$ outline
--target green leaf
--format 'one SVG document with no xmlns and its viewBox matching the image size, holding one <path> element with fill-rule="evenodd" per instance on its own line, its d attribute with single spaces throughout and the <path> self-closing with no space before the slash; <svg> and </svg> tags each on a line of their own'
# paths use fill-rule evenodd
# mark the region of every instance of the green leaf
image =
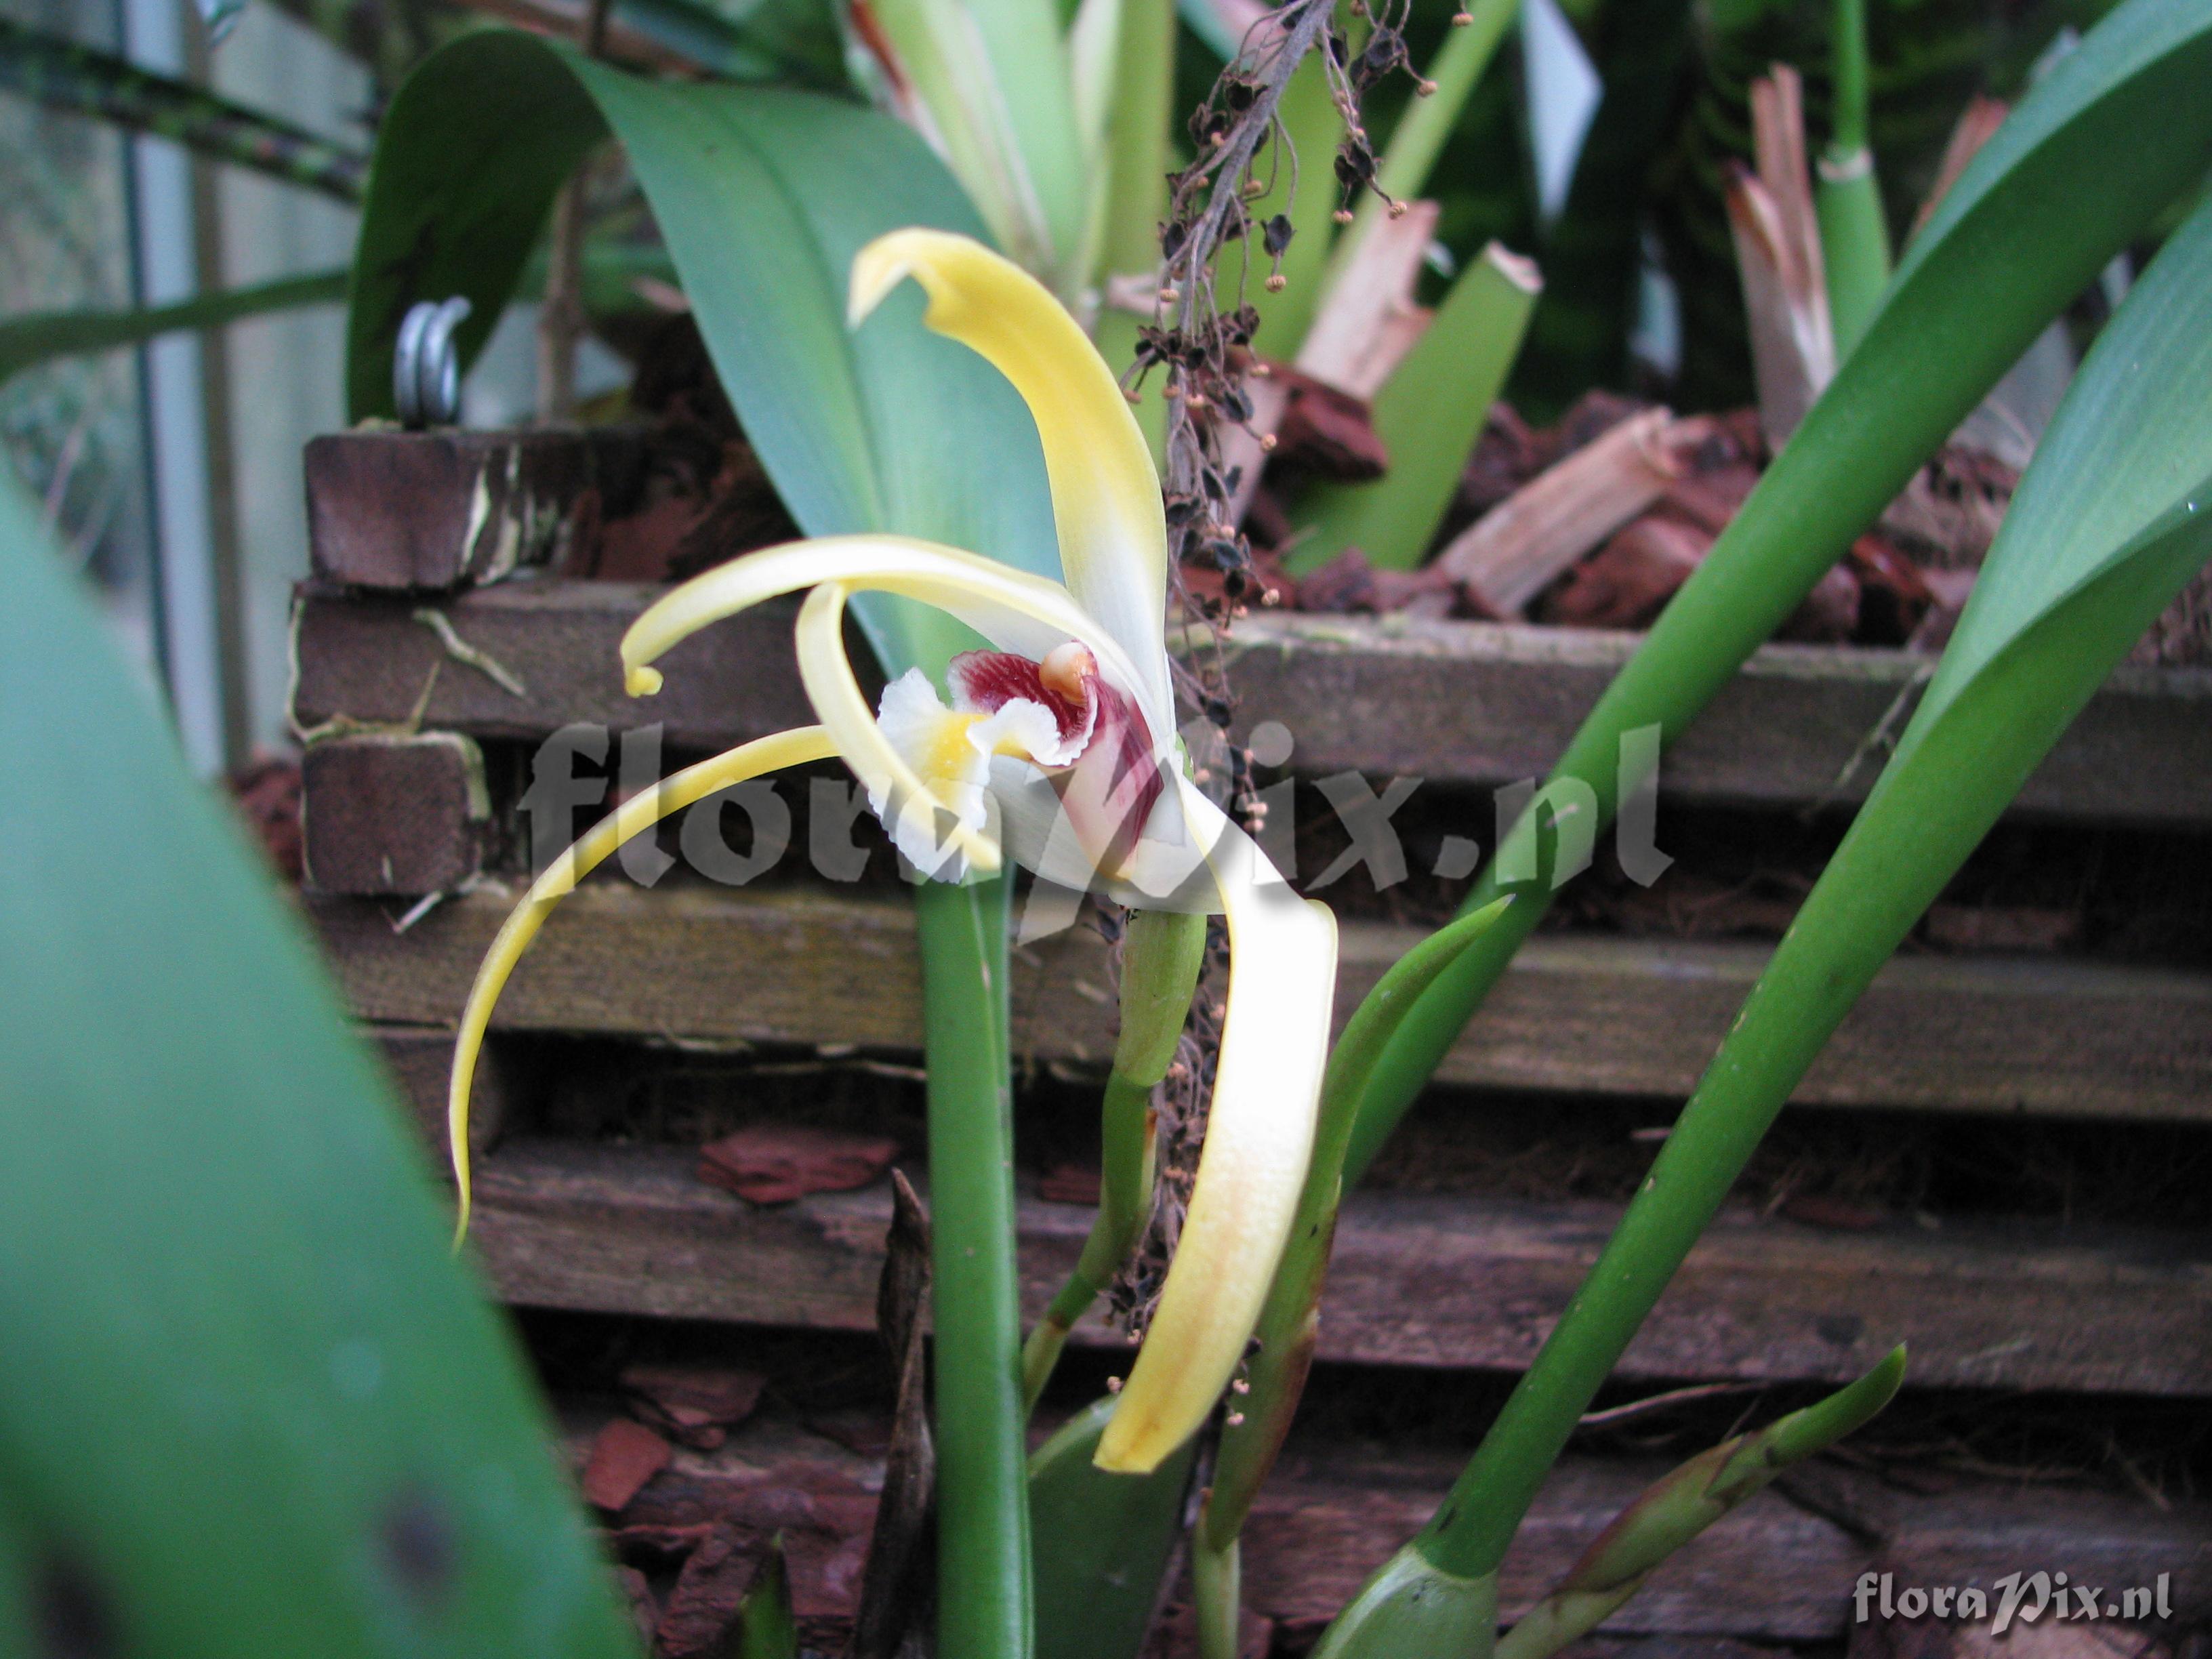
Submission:
<svg viewBox="0 0 2212 1659">
<path fill-rule="evenodd" d="M 1409 570 L 1419 564 L 1447 512 L 1468 460 L 1518 351 L 1541 284 L 1533 265 L 1492 243 L 1461 275 L 1428 327 L 1373 401 L 1373 424 L 1390 459 L 1386 476 L 1371 483 L 1319 484 L 1301 501 L 1296 518 L 1306 534 L 1288 562 L 1293 573 L 1304 574 L 1356 545 L 1376 567 Z"/>
<path fill-rule="evenodd" d="M 2141 228 L 2212 166 L 2212 101 L 2197 94 L 2212 74 L 2212 0 L 2125 0 L 2038 85 L 1971 164 L 1909 250 L 1868 331 L 1733 522 L 1578 732 L 1552 775 L 1581 779 L 1595 794 L 1601 828 L 1617 806 L 1624 738 L 1656 725 L 1668 741 L 1680 735 L 2043 328 Z M 1347 1164 L 1356 1180 L 1549 904 L 1547 878 L 1437 985 L 1406 1023 L 1379 1069 Z M 1528 867 L 1547 870 L 1527 815 L 1507 839 Z M 1492 862 L 1467 901 L 1480 907 L 1501 891 Z"/>
<path fill-rule="evenodd" d="M 1490 1659 L 1496 1638 L 1498 1579 L 1495 1571 L 1476 1577 L 1461 1577 L 1434 1565 L 1409 1547 L 1395 1553 L 1328 1627 L 1311 1659 Z"/>
<path fill-rule="evenodd" d="M 355 270 L 348 360 L 353 416 L 392 413 L 390 358 L 400 318 L 415 300 L 466 295 L 475 309 L 456 337 L 465 361 L 479 348 L 511 292 L 556 188 L 583 153 L 610 130 L 623 143 L 739 420 L 792 514 L 810 536 L 882 529 L 946 542 L 1032 571 L 1058 575 L 1057 550 L 1036 428 L 1008 383 L 973 352 L 922 328 L 919 292 L 896 294 L 855 334 L 843 322 L 847 275 L 854 253 L 874 235 L 915 222 L 981 235 L 982 228 L 957 185 L 918 137 L 887 117 L 844 101 L 784 88 L 650 82 L 522 33 L 493 30 L 460 40 L 430 58 L 397 94 L 380 134 Z M 866 595 L 854 605 L 890 672 L 948 656 L 966 637 L 921 609 Z"/>
<path fill-rule="evenodd" d="M 790 1595 L 787 1570 L 781 1537 L 779 1534 L 769 1544 L 767 1559 L 740 1605 L 737 1659 L 799 1659 L 799 1634 Z"/>
<path fill-rule="evenodd" d="M 1672 1136 L 1654 1176 L 1678 1174 L 1692 1209 L 1716 1204 L 1735 1171 L 1736 1147 L 1756 1140 L 1847 1012 L 2128 648 L 2212 554 L 2212 404 L 2203 392 L 2212 368 L 2212 204 L 2206 204 L 2165 246 L 2094 345 L 2029 465 L 1938 670 L 1881 779 L 1758 983 Z M 1724 1150 L 1696 1163 L 1705 1141 Z"/>
<path fill-rule="evenodd" d="M 968 9 L 987 48 L 1011 125 L 1052 238 L 1060 279 L 1054 286 L 1070 298 L 1074 273 L 1066 267 L 1082 244 L 1091 197 L 1089 165 L 1079 137 L 1069 53 L 1056 0 L 954 0 Z"/>
<path fill-rule="evenodd" d="M 1051 286 L 1058 283 L 1063 257 L 1074 252 L 1073 244 L 1060 244 L 1049 204 L 1035 173 L 994 58 L 974 10 L 963 0 L 880 0 L 874 11 L 897 57 L 898 65 L 933 125 L 946 161 L 1003 252 Z M 1072 93 L 1063 65 L 1062 96 Z"/>
<path fill-rule="evenodd" d="M 1893 1398 L 1905 1376 L 1905 1349 L 1900 1345 L 1858 1380 L 1820 1401 L 1782 1418 L 1760 1431 L 1735 1437 L 1686 1462 L 1654 1484 L 1606 1528 L 1570 1571 L 1499 1642 L 1496 1659 L 1543 1659 L 1592 1631 L 1631 1599 L 1661 1564 L 1790 1467 L 1833 1445 L 1876 1416 Z"/>
<path fill-rule="evenodd" d="M 53 358 L 137 344 L 174 330 L 210 328 L 270 312 L 342 301 L 345 296 L 348 275 L 341 270 L 285 278 L 157 307 L 111 310 L 65 310 L 21 314 L 0 320 L 0 381 Z"/>
<path fill-rule="evenodd" d="M 1091 1462 L 1115 1401 L 1109 1395 L 1073 1418 L 1030 1458 L 1030 1498 L 1036 1576 L 1036 1651 L 1050 1659 L 1133 1659 L 1142 1645 L 1182 1528 L 1185 1497 L 1195 1455 L 1195 1441 L 1186 1443 L 1150 1475 L 1137 1477 L 1101 1472 Z"/>
<path fill-rule="evenodd" d="M 0 831 L 21 878 L 0 884 L 0 1323 L 10 1334 L 0 1381 L 0 1481 L 15 1556 L 102 1619 L 118 1651 L 337 1659 L 619 1655 L 635 1651 L 554 1455 L 553 1434 L 502 1321 L 446 1247 L 448 1222 L 420 1146 L 373 1060 L 354 1039 L 312 945 L 224 808 L 187 775 L 149 696 L 34 529 L 33 510 L 10 480 L 0 487 L 0 744 L 40 785 L 0 798 Z"/>
<path fill-rule="evenodd" d="M 1994 550 L 1981 595 L 1905 740 L 1927 813 L 1884 844 L 1869 825 L 1896 825 L 1899 815 L 1870 801 L 1753 995 L 1606 1251 L 1512 1395 L 1419 1547 L 1434 1564 L 1468 1577 L 1493 1570 L 1559 1449 L 1814 1054 L 1904 928 L 1995 815 L 2102 674 L 2200 559 L 2202 407 L 2150 416 L 2201 392 L 2208 331 L 2173 332 L 2171 319 L 2206 303 L 2201 231 L 2193 226 L 2163 253 L 2127 328 L 2115 319 L 2067 406 L 2106 405 L 2046 434 L 2033 470 L 2057 480 L 2017 496 L 2007 520 L 2021 570 L 2008 574 Z M 1589 786 L 1601 823 L 1620 805 L 1625 739 L 1640 729 L 1679 735 L 2047 322 L 2130 238 L 2212 161 L 2212 102 L 2197 94 L 2212 71 L 2212 0 L 2125 0 L 2031 94 L 1966 170 L 1907 253 L 1866 334 L 1716 546 L 1586 720 L 1553 774 Z M 1508 832 L 1499 855 L 1540 872 L 1524 902 L 1439 979 L 1401 1028 L 1372 1082 L 1348 1165 L 1362 1168 L 1547 906 L 1551 884 L 1533 811 Z M 1862 919 L 1818 972 L 1792 968 L 1843 915 Z M 1469 896 L 1481 905 L 1499 890 L 1494 863 Z M 1875 793 L 1899 787 L 1895 763 Z"/>
<path fill-rule="evenodd" d="M 360 198 L 365 163 L 359 154 L 283 121 L 228 101 L 189 83 L 143 70 L 123 58 L 0 18 L 0 87 L 48 105 L 173 140 L 213 159 L 231 162 L 352 204 Z"/>
</svg>

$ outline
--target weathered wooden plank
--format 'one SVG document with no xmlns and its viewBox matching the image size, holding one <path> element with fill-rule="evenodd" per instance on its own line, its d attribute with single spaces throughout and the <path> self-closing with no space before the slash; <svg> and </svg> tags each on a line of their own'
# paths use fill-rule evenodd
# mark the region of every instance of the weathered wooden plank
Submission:
<svg viewBox="0 0 2212 1659">
<path fill-rule="evenodd" d="M 305 880 L 320 891 L 358 895 L 416 895 L 450 890 L 481 870 L 489 839 L 490 808 L 481 752 L 474 740 L 457 732 L 434 732 L 415 734 L 382 733 L 333 737 L 309 744 L 301 759 L 301 822 Z"/>
<path fill-rule="evenodd" d="M 684 641 L 663 659 L 666 687 L 652 699 L 633 699 L 624 693 L 617 650 L 621 633 L 660 589 L 642 585 L 548 580 L 513 581 L 440 599 L 439 611 L 465 645 L 501 665 L 510 684 L 451 658 L 437 633 L 416 617 L 419 601 L 307 591 L 296 615 L 295 717 L 309 726 L 342 716 L 381 724 L 404 721 L 421 706 L 424 725 L 489 738 L 537 739 L 574 722 L 629 730 L 662 722 L 665 741 L 674 746 L 715 750 L 813 720 L 797 676 L 792 637 L 797 601 L 769 602 Z"/>
<path fill-rule="evenodd" d="M 595 881 L 567 901 L 506 990 L 497 1015 L 503 1028 L 920 1048 L 920 981 L 908 907 L 817 890 L 768 892 L 689 886 L 651 891 Z M 1903 957 L 1887 965 L 1794 1097 L 1807 1104 L 2212 1121 L 2212 975 L 2027 959 Z M 1540 934 L 1528 944 L 1437 1074 L 1446 1084 L 1686 1097 L 1767 960 L 1759 945 Z M 376 903 L 311 896 L 308 902 L 349 995 L 363 1018 L 406 1024 L 452 1023 L 509 899 L 484 890 L 446 903 L 398 935 Z M 1036 1060 L 1093 1061 L 1110 1054 L 1114 1016 L 1098 940 L 1077 929 L 1016 952 L 1012 988 L 1017 1051 Z M 1339 1020 L 1418 936 L 1409 929 L 1358 923 L 1342 930 Z"/>
<path fill-rule="evenodd" d="M 2212 1387 L 2212 1255 L 2203 1240 L 2014 1224 L 1838 1231 L 1729 1212 L 1705 1236 L 1623 1360 L 1625 1376 L 1844 1380 L 1859 1374 L 1898 1340 L 1911 1344 L 1915 1382 L 1925 1384 L 2196 1395 Z M 477 1239 L 501 1294 L 518 1304 L 677 1318 L 851 1329 L 871 1328 L 890 1200 L 884 1188 L 756 1206 L 698 1182 L 690 1151 L 514 1139 L 477 1170 Z M 1378 1364 L 1518 1369 L 1529 1361 L 1618 1218 L 1615 1206 L 1394 1193 L 1354 1196 L 1344 1207 L 1321 1327 L 1322 1358 Z M 1088 1207 L 1025 1200 L 1019 1208 L 1024 1302 L 1039 1310 L 1074 1262 L 1091 1220 Z M 1120 1346 L 1093 1316 L 1077 1339 Z"/>
<path fill-rule="evenodd" d="M 1296 739 L 1291 764 L 1310 775 L 1346 770 L 1483 787 L 1542 775 L 1638 641 L 1633 635 L 1415 619 L 1256 615 L 1240 623 L 1229 649 L 1243 726 L 1279 720 Z M 764 607 L 678 648 L 660 696 L 643 702 L 623 696 L 615 651 L 622 629 L 658 590 L 617 583 L 510 583 L 455 597 L 446 609 L 458 633 L 514 670 L 527 689 L 520 697 L 453 663 L 432 692 L 427 723 L 489 736 L 534 738 L 574 720 L 629 727 L 665 720 L 670 741 L 693 747 L 720 747 L 809 719 L 792 669 L 788 608 Z M 1661 791 L 1682 801 L 1778 806 L 1862 799 L 1879 765 L 1844 775 L 1862 745 L 1929 660 L 1898 652 L 1780 645 L 1764 647 L 1666 757 Z M 2212 670 L 2120 668 L 2022 792 L 2021 811 L 2074 821 L 2183 826 L 2212 823 Z M 298 711 L 310 723 L 343 712 L 364 720 L 401 720 L 415 708 L 441 647 L 404 605 L 309 593 L 300 620 Z"/>
<path fill-rule="evenodd" d="M 379 1049 L 404 1101 L 410 1109 L 432 1155 L 433 1167 L 443 1176 L 450 1172 L 451 1164 L 447 1113 L 454 1042 L 452 1031 L 433 1028 L 379 1027 L 368 1033 Z M 505 1127 L 511 1090 L 506 1056 L 499 1043 L 488 1044 L 479 1060 L 472 1097 L 469 1137 L 473 1155 L 480 1158 L 495 1146 Z"/>
<path fill-rule="evenodd" d="M 2159 1511 L 2148 1504 L 2082 1488 L 2047 1492 L 2048 1504 L 2022 1504 L 2017 1491 L 1996 1482 L 1961 1479 L 1939 1495 L 1891 1497 L 1872 1523 L 1843 1525 L 1774 1490 L 1757 1495 L 1678 1552 L 1602 1628 L 1606 1632 L 1816 1642 L 1847 1634 L 1852 1584 L 1881 1552 L 1893 1560 L 1942 1564 L 1910 1582 L 1990 1585 L 2012 1571 L 2062 1567 L 2075 1583 L 2118 1586 L 2168 1573 L 2177 1621 L 2195 1621 L 2212 1605 L 2212 1558 L 2202 1547 L 2212 1510 L 2197 1503 Z M 1457 1474 L 1462 1454 L 1449 1449 L 1380 1453 L 1295 1432 L 1244 1530 L 1243 1592 L 1252 1610 L 1282 1625 L 1314 1626 L 1334 1615 L 1382 1562 L 1429 1518 Z M 793 1562 L 808 1601 L 830 1616 L 851 1614 L 854 1575 L 822 1570 L 852 1559 L 873 1519 L 868 1496 L 880 1488 L 880 1463 L 775 1413 L 763 1413 L 712 1453 L 678 1449 L 671 1466 L 644 1489 L 623 1519 L 671 1524 L 717 1514 L 803 1515 L 817 1535 Z M 1602 1527 L 1668 1468 L 1663 1462 L 1574 1453 L 1562 1459 L 1537 1498 L 1500 1575 L 1500 1615 L 1511 1621 L 1557 1580 Z M 597 1401 L 563 1413 L 577 1458 L 607 1414 Z M 889 1424 L 865 1423 L 864 1431 L 880 1442 Z M 1850 1479 L 1826 1461 L 1809 1468 Z"/>
<path fill-rule="evenodd" d="M 557 562 L 570 544 L 580 504 L 589 491 L 605 500 L 634 494 L 644 465 L 641 435 L 631 431 L 545 429 L 520 432 L 366 431 L 325 434 L 309 441 L 304 456 L 311 562 L 318 576 L 378 591 L 444 589 Z"/>
<path fill-rule="evenodd" d="M 2063 1568 L 2078 1584 L 2145 1584 L 2168 1571 L 2178 1618 L 2194 1619 L 2212 1605 L 2212 1556 L 2201 1543 L 2212 1529 L 2212 1506 L 2185 1503 L 2168 1511 L 2091 1489 L 2044 1492 L 2033 1504 L 2000 1483 L 1964 1480 L 1941 1496 L 1894 1497 L 1866 1529 L 1840 1528 L 1773 1490 L 1753 1498 L 1663 1565 L 1638 1595 L 1601 1627 L 1608 1632 L 1806 1640 L 1847 1634 L 1853 1583 L 1878 1555 L 1911 1567 L 1905 1582 L 1990 1587 L 2007 1572 Z M 1254 1607 L 1279 1621 L 1299 1624 L 1329 1619 L 1389 1554 L 1427 1522 L 1460 1468 L 1455 1455 L 1433 1451 L 1380 1455 L 1294 1438 L 1262 1493 L 1245 1535 L 1245 1594 Z M 1569 1455 L 1554 1470 L 1516 1538 L 1500 1577 L 1501 1615 L 1512 1620 L 1555 1582 L 1605 1523 L 1665 1468 L 1634 1461 Z"/>
</svg>

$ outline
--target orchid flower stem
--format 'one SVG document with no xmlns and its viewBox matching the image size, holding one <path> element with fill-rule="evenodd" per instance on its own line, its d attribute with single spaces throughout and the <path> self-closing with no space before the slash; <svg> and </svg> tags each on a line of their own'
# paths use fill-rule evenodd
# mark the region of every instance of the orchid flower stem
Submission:
<svg viewBox="0 0 2212 1659">
<path fill-rule="evenodd" d="M 1198 1659 L 1238 1659 L 1241 1588 L 1241 1546 L 1234 1536 L 1217 1549 L 1199 1535 L 1191 1540 L 1189 1562 L 1194 1601 Z"/>
<path fill-rule="evenodd" d="M 1006 1001 L 1007 877 L 959 886 L 924 881 L 915 893 L 923 978 L 931 1180 L 937 1453 L 939 1462 L 939 1651 L 983 1659 L 1029 1659 L 1033 1645 L 1030 1523 L 1020 1369 Z"/>
<path fill-rule="evenodd" d="M 1099 1212 L 1074 1271 L 1031 1334 L 1023 1351 L 1025 1405 L 1031 1410 L 1049 1377 L 1069 1332 L 1126 1261 L 1150 1215 L 1156 1139 L 1152 1092 L 1173 1064 L 1203 962 L 1206 934 L 1206 917 L 1164 911 L 1139 911 L 1128 917 L 1122 951 L 1120 1030 L 1102 1112 L 1102 1170 Z"/>
</svg>

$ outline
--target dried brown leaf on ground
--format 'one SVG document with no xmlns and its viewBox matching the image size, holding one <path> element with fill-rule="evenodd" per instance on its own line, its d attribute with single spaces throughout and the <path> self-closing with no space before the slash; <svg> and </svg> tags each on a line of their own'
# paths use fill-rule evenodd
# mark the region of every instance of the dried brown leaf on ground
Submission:
<svg viewBox="0 0 2212 1659">
<path fill-rule="evenodd" d="M 584 1497 L 594 1507 L 613 1514 L 625 1509 L 652 1478 L 667 1467 L 673 1454 L 668 1443 L 653 1431 L 625 1418 L 610 1419 L 593 1440 L 581 1478 Z"/>
<path fill-rule="evenodd" d="M 726 1651 L 726 1643 L 738 1620 L 742 1602 L 761 1569 L 766 1541 L 762 1534 L 726 1522 L 713 1528 L 687 1557 L 662 1609 L 655 1632 L 656 1651 L 668 1659 L 702 1659 Z"/>
<path fill-rule="evenodd" d="M 757 1408 L 765 1380 L 757 1371 L 723 1367 L 641 1364 L 627 1366 L 619 1376 L 619 1385 L 630 1400 L 632 1410 L 645 1422 L 680 1443 L 699 1449 L 713 1449 L 723 1443 L 728 1429 L 744 1421 Z"/>
<path fill-rule="evenodd" d="M 754 1203 L 788 1203 L 816 1193 L 846 1191 L 866 1187 L 879 1177 L 899 1152 L 898 1142 L 889 1137 L 859 1134 L 804 1125 L 769 1123 L 749 1126 L 701 1147 L 698 1178 Z"/>
</svg>

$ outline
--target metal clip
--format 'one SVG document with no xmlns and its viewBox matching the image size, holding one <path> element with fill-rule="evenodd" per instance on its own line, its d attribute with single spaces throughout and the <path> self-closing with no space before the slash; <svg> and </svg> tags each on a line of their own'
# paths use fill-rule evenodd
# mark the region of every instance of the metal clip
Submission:
<svg viewBox="0 0 2212 1659">
<path fill-rule="evenodd" d="M 409 308 L 399 331 L 395 350 L 394 387 L 399 420 L 409 429 L 455 423 L 459 413 L 459 369 L 452 335 L 472 309 L 467 298 L 456 296 L 441 302 L 421 301 Z"/>
</svg>

